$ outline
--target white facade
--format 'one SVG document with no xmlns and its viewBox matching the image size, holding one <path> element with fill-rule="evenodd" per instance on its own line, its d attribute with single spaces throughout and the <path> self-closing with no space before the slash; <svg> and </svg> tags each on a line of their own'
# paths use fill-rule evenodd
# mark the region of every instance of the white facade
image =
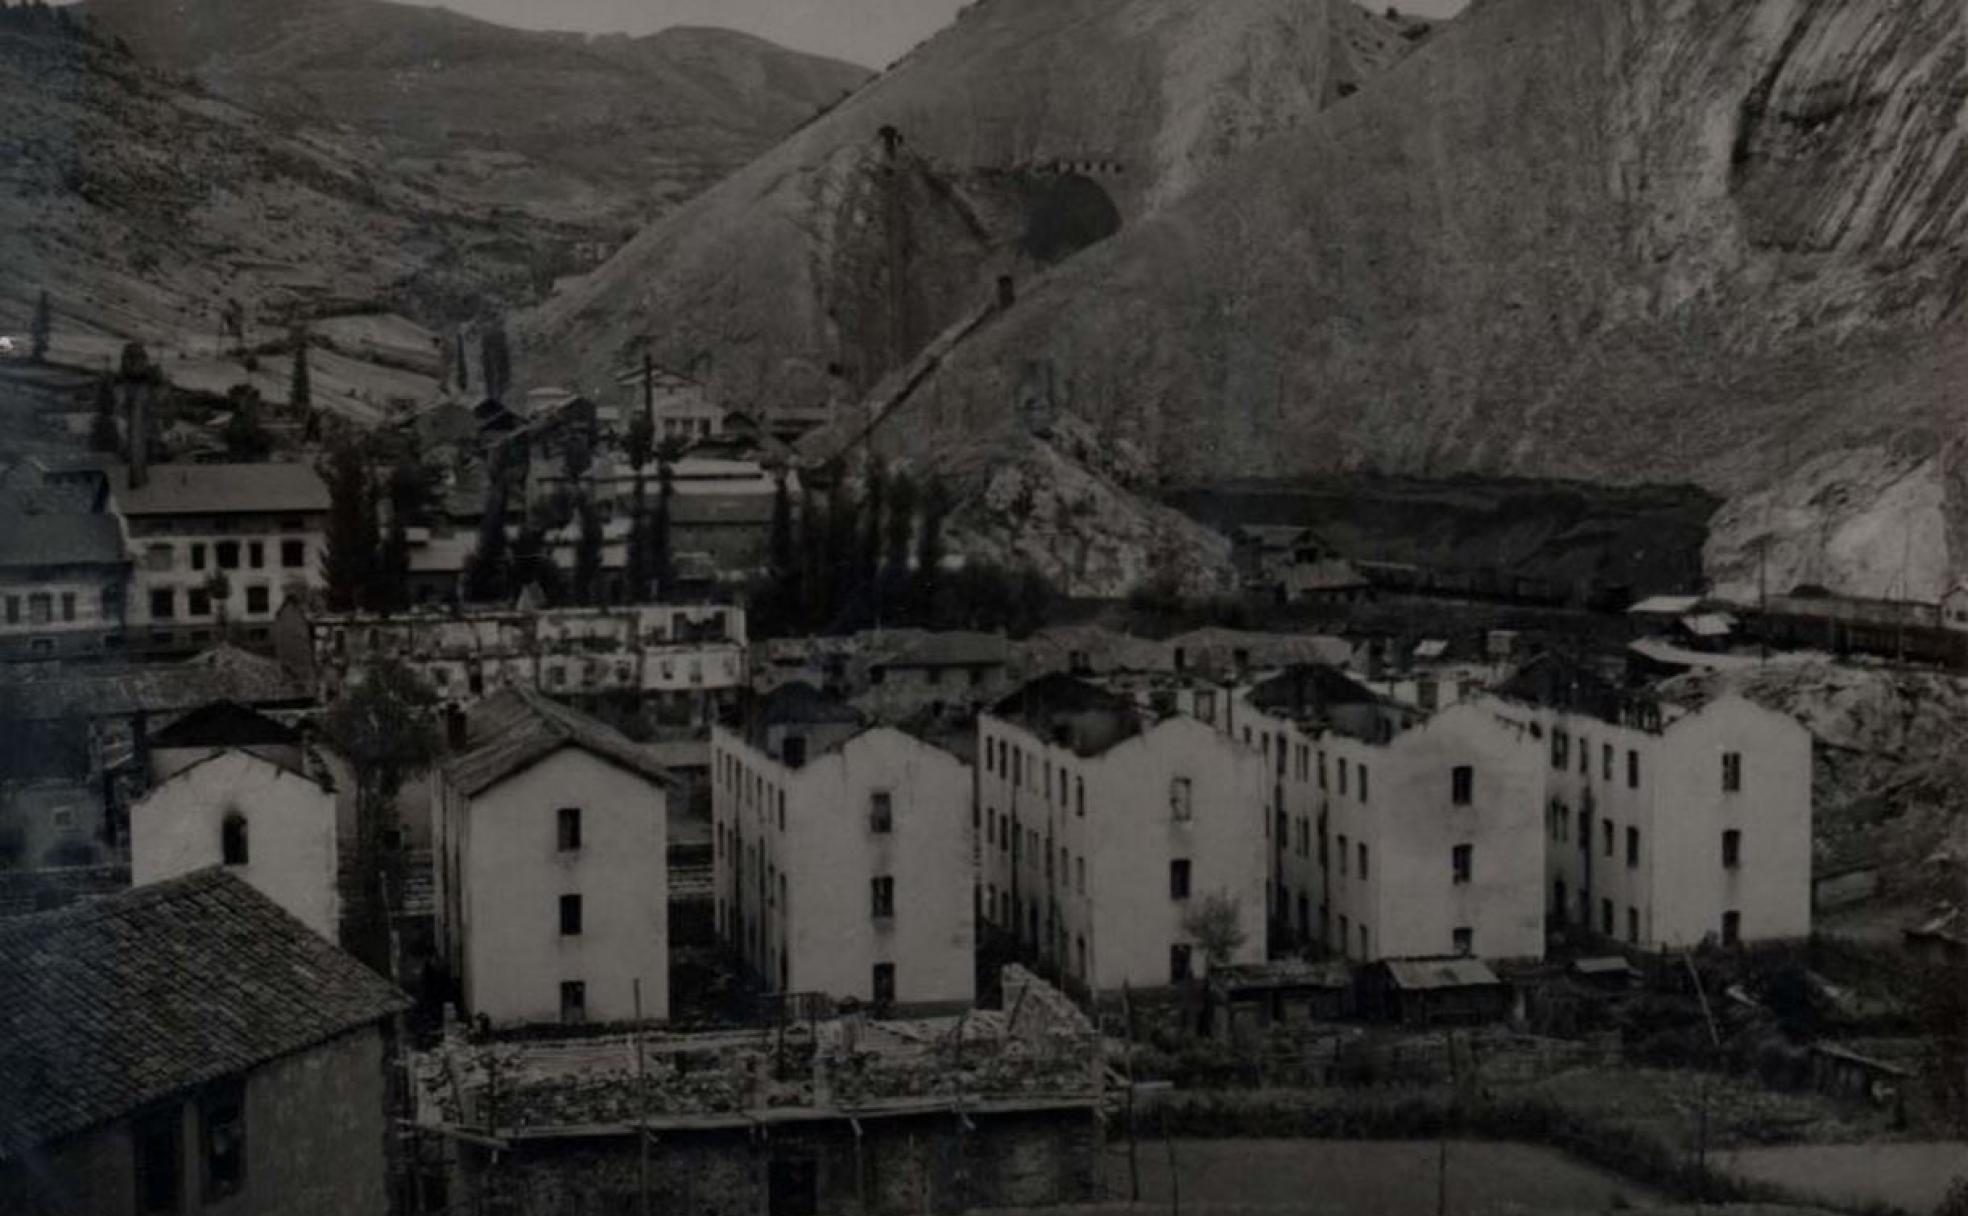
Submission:
<svg viewBox="0 0 1968 1216">
<path fill-rule="evenodd" d="M 635 1018 L 635 981 L 640 981 L 642 1015 L 660 1021 L 668 1012 L 667 791 L 662 783 L 570 743 L 469 797 L 447 780 L 436 781 L 432 816 L 439 943 L 461 990 L 464 1012 L 504 1025 L 563 1021 L 624 1022 Z M 576 838 L 570 841 L 562 825 L 565 811 L 576 812 Z"/>
<path fill-rule="evenodd" d="M 1524 725 L 1526 748 L 1537 753 L 1543 770 L 1548 909 L 1552 915 L 1642 948 L 1691 947 L 1710 937 L 1725 944 L 1808 937 L 1811 926 L 1812 823 L 1812 742 L 1808 731 L 1794 719 L 1729 695 L 1678 717 L 1616 724 L 1589 716 L 1491 701 L 1496 712 Z"/>
<path fill-rule="evenodd" d="M 1271 773 L 1269 845 L 1275 865 L 1269 893 L 1273 919 L 1289 940 L 1319 945 L 1338 956 L 1360 961 L 1467 954 L 1490 958 L 1535 959 L 1544 955 L 1541 773 L 1521 741 L 1525 727 L 1480 704 L 1459 704 L 1373 740 L 1329 728 L 1311 731 L 1242 703 L 1235 711 L 1240 730 L 1254 730 Z"/>
<path fill-rule="evenodd" d="M 876 726 L 792 768 L 730 731 L 714 731 L 712 775 L 718 930 L 774 990 L 911 1005 L 972 1002 L 975 995 L 975 930 L 973 907 L 973 785 L 969 768 L 959 758 L 896 729 Z"/>
<path fill-rule="evenodd" d="M 130 810 L 132 882 L 142 886 L 222 864 L 330 941 L 339 940 L 335 796 L 316 781 L 285 766 L 241 750 L 224 750 L 182 769 L 155 787 Z"/>
<path fill-rule="evenodd" d="M 1201 901 L 1216 895 L 1235 902 L 1244 939 L 1230 961 L 1255 963 L 1265 958 L 1265 775 L 1259 754 L 1189 716 L 1142 722 L 1143 730 L 1090 756 L 1041 738 L 1021 724 L 986 713 L 979 718 L 979 800 L 984 826 L 978 882 L 986 921 L 1095 990 L 1160 986 L 1206 972 L 1206 959 L 1184 922 Z"/>
<path fill-rule="evenodd" d="M 562 697 L 617 692 L 661 693 L 677 698 L 733 692 L 745 684 L 749 667 L 744 609 L 728 605 L 644 605 L 611 609 L 581 608 L 528 612 L 489 610 L 376 617 L 363 615 L 318 616 L 291 624 L 283 616 L 280 643 L 285 657 L 311 663 L 322 695 L 331 697 L 373 662 L 391 658 L 412 668 L 445 700 L 464 705 L 516 684 Z"/>
</svg>

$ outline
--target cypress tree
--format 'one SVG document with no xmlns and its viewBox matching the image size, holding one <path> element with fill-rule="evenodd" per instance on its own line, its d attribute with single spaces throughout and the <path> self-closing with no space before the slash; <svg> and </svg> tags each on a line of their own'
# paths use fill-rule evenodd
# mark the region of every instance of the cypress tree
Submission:
<svg viewBox="0 0 1968 1216">
<path fill-rule="evenodd" d="M 653 520 L 650 526 L 649 548 L 659 595 L 668 595 L 675 576 L 671 529 L 671 498 L 674 490 L 672 465 L 667 456 L 660 461 L 658 471 L 658 497 Z"/>
<path fill-rule="evenodd" d="M 94 399 L 94 415 L 90 436 L 90 450 L 102 453 L 117 453 L 121 447 L 121 439 L 116 417 L 117 409 L 117 396 L 109 378 L 105 377 L 98 381 Z"/>
<path fill-rule="evenodd" d="M 494 400 L 503 401 L 511 383 L 511 359 L 509 342 L 501 319 L 495 322 L 484 333 L 481 340 L 482 375 L 487 396 Z"/>
<path fill-rule="evenodd" d="M 467 601 L 481 603 L 507 600 L 512 593 L 510 582 L 511 560 L 506 529 L 506 472 L 503 461 L 495 460 L 488 482 L 486 502 L 481 516 L 475 548 L 465 567 L 463 594 Z"/>
<path fill-rule="evenodd" d="M 351 443 L 343 443 L 332 451 L 326 476 L 331 498 L 322 570 L 330 610 L 348 612 L 373 602 L 378 544 L 375 512 L 368 472 L 360 451 Z"/>
<path fill-rule="evenodd" d="M 579 525 L 579 535 L 576 549 L 573 588 L 575 601 L 581 605 L 599 604 L 605 539 L 599 515 L 591 498 L 583 496 L 576 507 Z"/>
<path fill-rule="evenodd" d="M 925 623 L 940 610 L 939 597 L 943 580 L 942 566 L 945 554 L 943 530 L 950 509 L 947 489 L 939 478 L 932 478 L 928 484 L 924 497 L 921 525 L 917 541 L 917 556 L 915 576 L 915 607 Z"/>
<path fill-rule="evenodd" d="M 40 362 L 45 360 L 50 344 L 52 328 L 52 308 L 49 294 L 44 288 L 39 294 L 31 325 L 31 355 L 34 361 Z"/>
</svg>

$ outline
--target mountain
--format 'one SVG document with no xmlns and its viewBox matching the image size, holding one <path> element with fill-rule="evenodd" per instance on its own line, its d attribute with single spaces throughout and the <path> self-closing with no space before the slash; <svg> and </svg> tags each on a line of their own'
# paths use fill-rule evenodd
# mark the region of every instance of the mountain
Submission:
<svg viewBox="0 0 1968 1216">
<path fill-rule="evenodd" d="M 287 398 L 286 318 L 297 315 L 317 321 L 313 379 L 316 401 L 358 419 L 375 418 L 391 398 L 427 399 L 437 389 L 437 340 L 402 316 L 439 315 L 471 303 L 524 300 L 534 290 L 528 238 L 566 233 L 462 205 L 423 182 L 388 172 L 362 143 L 291 130 L 158 73 L 82 29 L 61 10 L 19 7 L 0 13 L 0 325 L 24 333 L 40 291 L 53 305 L 53 358 L 83 367 L 109 367 L 126 339 L 143 341 L 176 384 L 218 391 L 247 380 L 273 401 Z M 242 306 L 249 358 L 239 355 L 222 319 L 230 300 Z"/>
<path fill-rule="evenodd" d="M 723 183 L 651 226 L 602 267 L 548 301 L 523 322 L 523 375 L 601 389 L 644 347 L 674 365 L 704 368 L 733 405 L 771 409 L 846 406 L 987 326 L 1001 278 L 1012 292 L 1157 215 L 1246 150 L 1352 104 L 1380 75 L 1432 35 L 1429 24 L 1373 15 L 1348 0 L 981 0 L 881 77 Z M 1027 503 L 1035 494 L 1066 518 L 1107 523 L 1064 582 L 1109 590 L 1147 568 L 1153 551 L 1190 553 L 1203 582 L 1223 571 L 1222 547 L 1191 524 L 1140 506 L 1137 470 L 1123 456 L 1097 472 L 1071 460 L 1073 489 L 1064 490 L 1059 453 L 1029 451 L 992 486 L 971 477 L 972 499 Z M 976 536 L 977 550 L 1018 554 L 1017 537 L 988 541 Z"/>
<path fill-rule="evenodd" d="M 626 233 L 741 166 L 866 81 L 869 73 L 856 66 L 787 50 L 760 39 L 723 30 L 680 28 L 641 38 L 520 31 L 429 7 L 373 0 L 85 0 L 82 10 L 150 63 L 195 77 L 218 96 L 292 122 L 336 126 L 375 139 L 397 172 L 441 175 L 448 194 L 472 203 L 508 205 L 538 216 Z"/>
<path fill-rule="evenodd" d="M 1121 174 L 1119 232 L 1054 265 L 989 261 L 974 244 L 949 255 L 986 282 L 929 317 L 935 357 L 872 394 L 865 373 L 837 396 L 868 401 L 849 415 L 895 453 L 960 467 L 980 498 L 1064 422 L 1082 449 L 1126 453 L 1137 499 L 1220 481 L 1353 470 L 1436 476 L 1466 472 L 1637 483 L 1693 481 L 1726 500 L 1710 524 L 1707 576 L 1733 595 L 1809 582 L 1854 592 L 1931 598 L 1968 563 L 1968 463 L 1953 389 L 1968 371 L 1963 243 L 1968 217 L 1968 47 L 1955 0 L 1857 6 L 1827 1 L 1486 0 L 1334 104 L 1281 107 L 1290 120 L 1241 128 L 1210 167 L 1183 172 L 1166 133 L 1195 127 L 1173 120 L 1270 78 L 1239 65 L 1160 114 L 1143 175 Z M 935 258 L 839 257 L 860 229 L 882 230 L 869 168 L 874 127 L 894 119 L 915 150 L 909 173 L 1020 151 L 1045 156 L 1120 122 L 1098 104 L 1147 80 L 1174 94 L 1206 45 L 1169 33 L 1266 14 L 1250 39 L 1278 62 L 1330 72 L 1350 40 L 1344 15 L 1315 5 L 1078 3 L 1052 27 L 1031 3 L 990 0 L 895 72 L 704 199 L 646 233 L 578 291 L 541 312 L 534 342 L 545 374 L 586 374 L 648 329 L 667 353 L 716 348 L 720 386 L 738 402 L 814 398 L 812 368 L 849 347 L 837 324 L 883 292 L 923 294 Z M 1018 522 L 1023 497 L 987 519 L 1006 545 L 1078 583 L 1085 530 L 1041 506 L 1039 530 Z M 1000 267 L 1018 278 L 1016 305 L 995 315 L 977 309 Z M 981 76 L 1008 98 L 1071 97 L 1031 116 L 971 85 Z M 1054 58 L 1016 42 L 1025 23 L 1069 48 Z M 1071 64 L 1071 83 L 1021 73 L 1030 62 Z M 1025 119 L 1058 142 L 1010 138 Z M 1337 33 L 1294 42 L 1284 32 L 1316 25 Z M 1099 35 L 1075 42 L 1074 18 Z"/>
<path fill-rule="evenodd" d="M 1858 7 L 1825 0 L 1687 3 L 1489 0 L 1348 102 L 1234 160 L 1181 199 L 1040 281 L 1012 310 L 951 351 L 915 391 L 894 442 L 932 449 L 1032 427 L 1032 417 L 1066 413 L 1145 454 L 1165 485 L 1348 469 L 1430 474 L 1477 472 L 1635 482 L 1692 480 L 1729 499 L 1712 522 L 1708 576 L 1733 594 L 1809 581 L 1855 592 L 1933 598 L 1968 557 L 1968 476 L 1955 391 L 1968 367 L 1963 318 L 1968 227 L 1968 57 L 1962 5 L 1949 0 Z M 1035 361 L 1046 366 L 1044 401 L 1019 412 Z"/>
<path fill-rule="evenodd" d="M 806 405 L 864 391 L 970 310 L 1000 272 L 1022 279 L 1164 206 L 1242 148 L 1307 123 L 1407 51 L 1428 26 L 1377 18 L 1345 0 L 981 0 L 883 76 L 703 196 L 647 229 L 603 268 L 544 306 L 530 328 L 540 373 L 599 379 L 646 334 L 666 357 L 686 363 L 714 350 L 719 380 L 747 400 Z"/>
</svg>

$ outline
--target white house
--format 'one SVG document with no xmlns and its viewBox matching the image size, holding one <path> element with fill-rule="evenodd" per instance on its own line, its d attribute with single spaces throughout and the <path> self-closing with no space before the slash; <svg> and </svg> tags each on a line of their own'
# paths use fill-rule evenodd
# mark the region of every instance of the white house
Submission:
<svg viewBox="0 0 1968 1216">
<path fill-rule="evenodd" d="M 183 767 L 157 785 L 130 810 L 132 882 L 140 887 L 217 865 L 226 867 L 331 942 L 339 938 L 335 796 L 318 780 L 295 768 L 243 749 L 226 749 Z"/>
<path fill-rule="evenodd" d="M 457 985 L 463 1011 L 501 1025 L 634 1019 L 638 981 L 642 1017 L 662 1020 L 668 1012 L 667 820 L 670 777 L 651 752 L 605 725 L 529 689 L 514 686 L 477 704 L 454 728 L 454 753 L 433 782 L 432 820 L 439 948 Z"/>
<path fill-rule="evenodd" d="M 776 689 L 745 733 L 718 727 L 712 741 L 717 922 L 721 935 L 779 992 L 816 992 L 883 1005 L 964 1004 L 975 996 L 975 931 L 973 901 L 973 789 L 969 766 L 949 752 L 895 728 L 862 726 L 853 711 L 828 703 L 808 686 L 795 684 Z"/>
<path fill-rule="evenodd" d="M 1234 906 L 1242 936 L 1229 962 L 1259 962 L 1265 957 L 1265 775 L 1259 753 L 1194 717 L 1145 711 L 1132 699 L 1067 675 L 1050 675 L 1028 684 L 979 718 L 978 788 L 983 830 L 978 902 L 991 929 L 1095 990 L 1176 983 L 1205 972 L 1204 952 L 1190 914 L 1211 898 Z"/>
<path fill-rule="evenodd" d="M 1479 704 L 1458 704 L 1429 715 L 1389 701 L 1328 667 L 1294 667 L 1245 691 L 1233 713 L 1236 731 L 1253 735 L 1272 777 L 1269 840 L 1274 866 L 1271 900 L 1273 922 L 1284 938 L 1360 961 L 1459 954 L 1512 959 L 1543 957 L 1541 773 L 1520 742 L 1524 727 Z"/>
<path fill-rule="evenodd" d="M 1688 947 L 1710 938 L 1722 944 L 1803 938 L 1811 931 L 1812 814 L 1812 737 L 1798 721 L 1731 694 L 1691 707 L 1622 696 L 1595 685 L 1588 674 L 1551 679 L 1555 659 L 1504 684 L 1492 706 L 1524 728 L 1525 747 L 1538 755 L 1543 769 L 1548 905 L 1552 917 L 1643 948 Z"/>
</svg>

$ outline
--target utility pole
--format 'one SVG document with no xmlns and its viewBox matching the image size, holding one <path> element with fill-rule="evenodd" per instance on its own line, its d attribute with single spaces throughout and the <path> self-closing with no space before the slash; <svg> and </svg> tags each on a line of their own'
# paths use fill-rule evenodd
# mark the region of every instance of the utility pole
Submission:
<svg viewBox="0 0 1968 1216">
<path fill-rule="evenodd" d="M 648 1134 L 648 1091 L 640 978 L 632 980 L 632 992 L 634 1008 L 638 1097 L 637 1102 L 637 1133 L 639 1156 L 638 1194 L 640 1216 L 650 1216 Z"/>
<path fill-rule="evenodd" d="M 1709 1069 L 1703 1069 L 1699 1076 L 1698 1099 L 1697 1167 L 1695 1208 L 1699 1211 L 1704 1201 L 1707 1183 L 1706 1153 L 1708 1134 L 1708 1115 Z M 1719 1057 L 1721 1046 L 1718 1031 L 1697 969 L 1691 952 L 1684 951 L 1684 961 L 1692 979 L 1714 1052 Z"/>
<path fill-rule="evenodd" d="M 1126 1116 L 1128 1139 L 1128 1163 L 1130 1186 L 1130 1201 L 1138 1203 L 1140 1199 L 1140 1184 L 1135 1117 L 1134 1026 L 1130 987 L 1124 982 L 1122 989 L 1123 1012 L 1127 1049 L 1124 1057 L 1127 1064 L 1127 1079 Z"/>
</svg>

